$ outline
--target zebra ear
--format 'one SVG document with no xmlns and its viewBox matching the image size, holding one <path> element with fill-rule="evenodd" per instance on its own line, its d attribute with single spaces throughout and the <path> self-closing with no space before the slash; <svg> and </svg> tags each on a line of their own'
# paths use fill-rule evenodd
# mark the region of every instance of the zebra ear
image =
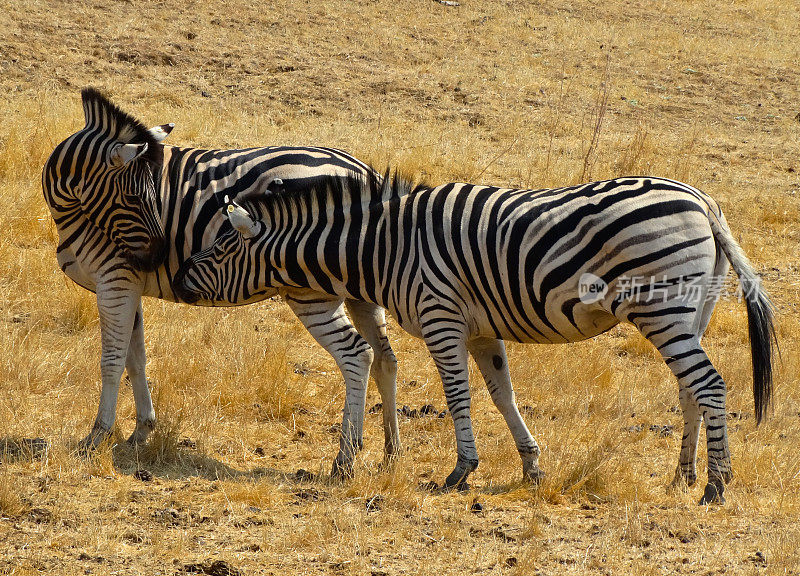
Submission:
<svg viewBox="0 0 800 576">
<path fill-rule="evenodd" d="M 281 194 L 285 193 L 285 187 L 282 179 L 278 178 L 275 178 L 267 184 L 265 191 L 259 187 L 254 187 L 248 192 L 241 193 L 236 197 L 241 201 L 247 201 L 256 199 L 256 200 L 272 194 Z M 228 201 L 226 196 L 225 202 L 227 205 Z"/>
<path fill-rule="evenodd" d="M 244 208 L 234 203 L 230 203 L 226 210 L 226 215 L 233 226 L 244 238 L 252 238 L 260 233 L 262 225 L 260 221 L 255 221 Z"/>
<path fill-rule="evenodd" d="M 159 143 L 163 141 L 168 136 L 175 126 L 173 122 L 150 128 L 148 131 L 153 138 Z"/>
<path fill-rule="evenodd" d="M 148 150 L 148 143 L 143 143 L 141 144 L 120 144 L 110 150 L 108 158 L 108 163 L 114 167 L 120 167 L 128 165 L 129 163 L 143 155 Z"/>
</svg>

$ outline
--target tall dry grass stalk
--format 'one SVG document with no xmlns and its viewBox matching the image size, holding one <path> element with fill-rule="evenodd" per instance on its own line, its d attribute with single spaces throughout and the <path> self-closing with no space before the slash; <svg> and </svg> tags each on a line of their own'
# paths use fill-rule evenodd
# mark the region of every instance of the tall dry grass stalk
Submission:
<svg viewBox="0 0 800 576">
<path fill-rule="evenodd" d="M 584 182 L 593 179 L 592 170 L 596 162 L 597 150 L 599 143 L 604 121 L 608 107 L 608 103 L 610 91 L 610 56 L 607 56 L 603 80 L 600 86 L 595 106 L 592 112 L 591 136 L 585 150 L 582 168 L 578 182 Z"/>
</svg>

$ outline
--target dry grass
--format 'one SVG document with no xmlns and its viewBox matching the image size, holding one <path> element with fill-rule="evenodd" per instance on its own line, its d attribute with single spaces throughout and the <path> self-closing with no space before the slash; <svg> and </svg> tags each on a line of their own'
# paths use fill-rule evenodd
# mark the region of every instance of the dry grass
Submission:
<svg viewBox="0 0 800 576">
<path fill-rule="evenodd" d="M 800 312 L 800 196 L 796 2 L 747 1 L 734 3 L 463 2 L 455 9 L 428 0 L 358 3 L 333 2 L 56 2 L 0 0 L 0 353 L 0 439 L 12 444 L 24 438 L 47 438 L 47 454 L 6 453 L 0 466 L 0 574 L 173 574 L 187 564 L 223 559 L 247 574 L 411 574 L 487 572 L 497 574 L 797 574 L 800 570 L 800 420 Z M 431 495 L 417 485 L 444 477 L 453 463 L 454 439 L 448 419 L 400 419 L 405 451 L 394 468 L 382 468 L 381 416 L 366 416 L 366 445 L 352 483 L 337 486 L 324 480 L 335 450 L 344 389 L 334 364 L 278 300 L 235 310 L 202 310 L 150 300 L 145 303 L 149 371 L 161 424 L 151 443 L 140 451 L 110 444 L 85 461 L 73 452 L 94 417 L 99 387 L 99 334 L 93 296 L 68 283 L 55 264 L 56 233 L 40 195 L 39 172 L 52 146 L 82 125 L 78 90 L 88 84 L 101 86 L 148 123 L 176 122 L 172 142 L 200 146 L 312 143 L 341 147 L 380 165 L 390 161 L 423 173 L 430 181 L 461 180 L 538 187 L 631 173 L 650 173 L 686 180 L 719 199 L 738 238 L 763 274 L 779 308 L 782 354 L 774 416 L 758 430 L 754 424 L 744 309 L 734 301 L 721 301 L 704 343 L 730 388 L 731 440 L 735 476 L 725 508 L 697 508 L 698 491 L 666 493 L 677 460 L 681 423 L 674 380 L 648 343 L 623 326 L 591 342 L 559 347 L 511 346 L 509 354 L 520 405 L 543 449 L 544 485 L 533 491 L 519 483 L 520 466 L 509 434 L 481 384 L 474 386 L 474 421 L 482 462 L 468 494 Z M 420 344 L 393 327 L 390 336 L 400 359 L 399 402 L 413 407 L 444 402 L 435 368 Z M 131 431 L 134 412 L 131 391 L 124 385 L 120 395 L 118 440 Z M 148 484 L 133 476 L 138 467 L 154 472 Z M 297 479 L 300 467 L 323 478 Z M 484 506 L 480 514 L 469 513 L 475 498 Z"/>
</svg>

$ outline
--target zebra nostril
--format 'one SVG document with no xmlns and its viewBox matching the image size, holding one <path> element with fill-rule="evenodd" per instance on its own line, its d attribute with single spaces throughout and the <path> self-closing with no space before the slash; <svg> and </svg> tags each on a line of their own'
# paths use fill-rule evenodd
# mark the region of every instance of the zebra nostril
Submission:
<svg viewBox="0 0 800 576">
<path fill-rule="evenodd" d="M 137 250 L 125 250 L 126 257 L 133 267 L 140 271 L 149 272 L 153 271 L 159 267 L 164 261 L 167 255 L 167 243 L 163 237 L 156 237 L 151 240 L 146 248 Z"/>
<path fill-rule="evenodd" d="M 189 260 L 180 267 L 173 280 L 173 291 L 178 300 L 190 304 L 197 302 L 199 297 L 196 291 L 197 287 L 195 285 L 187 275 L 190 269 L 193 268 L 193 263 Z"/>
</svg>

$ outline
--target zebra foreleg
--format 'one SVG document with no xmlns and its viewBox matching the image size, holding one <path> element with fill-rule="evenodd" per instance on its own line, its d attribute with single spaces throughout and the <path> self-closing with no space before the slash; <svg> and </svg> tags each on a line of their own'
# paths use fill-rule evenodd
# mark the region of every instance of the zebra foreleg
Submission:
<svg viewBox="0 0 800 576">
<path fill-rule="evenodd" d="M 708 459 L 708 483 L 699 504 L 724 503 L 724 486 L 732 477 L 726 418 L 726 385 L 706 355 L 697 337 L 690 334 L 677 334 L 673 332 L 671 337 L 665 333 L 660 335 L 654 343 L 679 381 L 681 402 L 684 412 L 685 428 L 679 467 L 690 481 L 693 474 L 696 438 L 695 427 L 699 427 L 700 417 L 705 421 Z"/>
<path fill-rule="evenodd" d="M 545 475 L 538 465 L 540 449 L 521 416 L 517 407 L 509 370 L 508 362 L 504 342 L 500 340 L 485 338 L 471 340 L 467 343 L 469 351 L 477 363 L 495 405 L 503 416 L 510 430 L 523 463 L 523 479 L 538 484 Z"/>
<path fill-rule="evenodd" d="M 135 318 L 126 360 L 126 370 L 131 383 L 136 407 L 136 428 L 128 439 L 128 443 L 134 445 L 144 443 L 156 425 L 156 417 L 145 372 L 146 358 L 143 324 L 143 314 L 142 305 L 140 301 Z"/>
<path fill-rule="evenodd" d="M 384 433 L 385 437 L 385 457 L 387 461 L 400 452 L 401 446 L 396 407 L 396 383 L 397 361 L 387 336 L 385 310 L 373 304 L 359 301 L 347 300 L 345 303 L 347 311 L 356 329 L 366 340 L 373 350 L 374 358 L 371 366 L 370 375 L 375 381 L 381 397 Z"/>
<path fill-rule="evenodd" d="M 457 462 L 454 469 L 447 477 L 443 485 L 443 489 L 468 489 L 467 478 L 477 467 L 479 462 L 470 417 L 471 399 L 468 381 L 468 354 L 465 335 L 465 327 L 451 324 L 445 321 L 439 321 L 427 326 L 423 324 L 423 338 L 436 365 L 443 383 L 444 392 L 450 414 L 453 420 L 457 446 Z"/>
<path fill-rule="evenodd" d="M 97 286 L 97 302 L 101 333 L 101 374 L 102 386 L 98 411 L 92 430 L 80 443 L 80 451 L 87 451 L 96 447 L 110 436 L 115 420 L 120 380 L 126 363 L 128 349 L 131 341 L 135 316 L 141 301 L 141 294 L 128 287 L 120 287 L 118 283 Z"/>
<path fill-rule="evenodd" d="M 363 445 L 363 427 L 368 377 L 373 358 L 373 350 L 354 328 L 346 314 L 342 300 L 332 300 L 326 296 L 306 291 L 287 291 L 282 295 L 290 307 L 316 341 L 334 358 L 345 380 L 346 393 L 341 432 L 339 453 L 333 463 L 332 474 L 335 477 L 351 476 L 355 454 Z"/>
</svg>

